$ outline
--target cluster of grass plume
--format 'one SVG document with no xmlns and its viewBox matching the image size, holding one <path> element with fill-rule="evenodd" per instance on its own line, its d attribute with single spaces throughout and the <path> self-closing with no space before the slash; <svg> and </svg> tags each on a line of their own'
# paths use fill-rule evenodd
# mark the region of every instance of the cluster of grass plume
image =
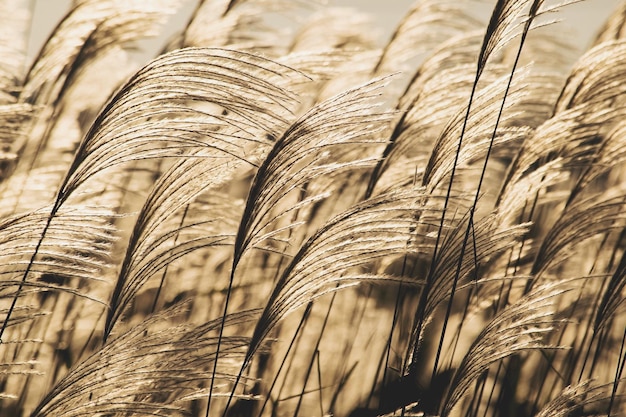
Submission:
<svg viewBox="0 0 626 417">
<path fill-rule="evenodd" d="M 188 21 L 155 59 L 139 65 L 130 48 L 139 40 L 156 35 L 185 2 L 181 0 L 75 0 L 27 70 L 23 70 L 30 1 L 0 1 L 0 142 L 0 416 L 366 416 L 617 416 L 626 412 L 626 176 L 626 2 L 612 13 L 588 50 L 578 55 L 552 23 L 568 5 L 545 0 L 416 0 L 382 48 L 372 36 L 372 22 L 358 11 L 325 6 L 312 0 L 197 0 Z M 492 8 L 489 20 L 475 10 Z"/>
</svg>

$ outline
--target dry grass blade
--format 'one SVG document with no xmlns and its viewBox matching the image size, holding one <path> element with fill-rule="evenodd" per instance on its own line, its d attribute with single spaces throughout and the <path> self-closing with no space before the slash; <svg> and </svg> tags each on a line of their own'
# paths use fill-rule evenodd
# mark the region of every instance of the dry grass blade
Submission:
<svg viewBox="0 0 626 417">
<path fill-rule="evenodd" d="M 624 81 L 626 77 L 626 40 L 618 39 L 618 40 L 602 43 L 591 49 L 580 58 L 572 70 L 560 96 L 555 106 L 555 113 L 559 113 L 588 102 L 595 107 L 614 107 L 623 102 L 623 96 L 625 91 Z"/>
<path fill-rule="evenodd" d="M 570 202 L 582 195 L 587 188 L 596 181 L 601 179 L 604 174 L 620 168 L 626 161 L 626 148 L 625 144 L 626 136 L 626 124 L 620 121 L 606 136 L 596 153 L 593 163 L 587 166 L 584 170 L 570 196 Z"/>
<path fill-rule="evenodd" d="M 374 73 L 382 74 L 400 70 L 405 62 L 421 53 L 431 50 L 448 39 L 461 33 L 470 31 L 481 26 L 481 22 L 472 18 L 468 12 L 470 6 L 462 1 L 416 0 L 414 4 L 397 27 L 390 41 L 385 48 L 381 57 L 375 68 Z"/>
<path fill-rule="evenodd" d="M 33 110 L 30 105 L 22 104 L 5 104 L 0 106 L 0 182 L 3 182 L 7 174 L 7 167 L 15 162 L 18 156 L 16 152 L 13 152 L 16 143 L 21 142 L 27 137 L 27 128 L 33 115 Z"/>
<path fill-rule="evenodd" d="M 26 33 L 30 19 L 30 13 L 26 6 L 26 0 L 2 0 L 0 3 L 0 57 L 3 63 L 0 69 L 0 105 L 3 104 L 15 103 L 18 91 L 22 84 L 22 68 L 24 64 L 26 53 Z"/>
<path fill-rule="evenodd" d="M 289 52 L 293 34 L 291 30 L 286 27 L 278 27 L 275 23 L 286 18 L 290 20 L 300 20 L 305 11 L 308 15 L 317 5 L 317 1 L 305 0 L 296 1 L 284 0 L 248 0 L 244 1 L 222 0 L 202 0 L 198 4 L 182 36 L 175 44 L 181 47 L 197 47 L 201 46 L 226 47 L 242 51 L 248 51 L 262 54 L 268 57 L 277 58 Z"/>
<path fill-rule="evenodd" d="M 308 52 L 324 50 L 369 50 L 375 48 L 376 43 L 374 37 L 367 30 L 372 21 L 369 15 L 359 13 L 352 9 L 336 8 L 325 8 L 319 12 L 315 13 L 298 32 L 295 36 L 289 49 L 293 52 Z"/>
<path fill-rule="evenodd" d="M 450 390 L 442 404 L 442 416 L 448 416 L 458 402 L 477 379 L 488 369 L 490 365 L 504 358 L 524 351 L 541 349 L 556 348 L 556 346 L 546 345 L 543 341 L 546 335 L 558 325 L 558 321 L 553 317 L 557 297 L 565 291 L 556 284 L 550 284 L 536 289 L 502 311 L 487 324 L 473 343 L 460 364 L 450 385 Z"/>
<path fill-rule="evenodd" d="M 589 103 L 583 103 L 571 109 L 566 110 L 557 114 L 538 127 L 525 141 L 509 167 L 508 172 L 504 179 L 500 198 L 509 193 L 509 189 L 524 181 L 541 166 L 551 161 L 559 161 L 560 166 L 559 170 L 564 173 L 570 173 L 574 170 L 587 165 L 594 160 L 604 134 L 608 133 L 613 125 L 621 118 L 624 111 L 623 107 L 610 108 L 589 112 Z"/>
<path fill-rule="evenodd" d="M 624 38 L 626 26 L 625 27 L 626 11 L 626 3 L 621 2 L 612 13 L 601 29 L 598 32 L 594 42 L 594 46 L 604 42 L 616 40 Z"/>
<path fill-rule="evenodd" d="M 9 387 L 14 392 L 24 381 L 19 378 L 26 374 L 19 366 L 10 365 L 30 358 L 38 358 L 36 353 L 41 345 L 43 335 L 37 327 L 41 323 L 40 319 L 50 313 L 51 300 L 63 294 L 72 298 L 81 297 L 91 305 L 103 304 L 103 295 L 98 293 L 99 282 L 110 261 L 109 255 L 113 241 L 114 229 L 109 223 L 113 213 L 102 209 L 86 206 L 73 206 L 72 209 L 59 211 L 53 221 L 49 221 L 49 209 L 5 219 L 0 223 L 0 312 L 3 323 L 2 329 L 1 362 L 8 364 L 13 371 L 6 373 L 2 383 L 7 383 L 7 375 L 16 374 L 15 387 Z M 42 240 L 41 231 L 47 227 L 47 235 Z M 35 360 L 35 369 L 41 369 L 40 363 Z M 29 275 L 29 282 L 23 278 Z"/>
<path fill-rule="evenodd" d="M 3 219 L 0 226 L 0 276 L 7 280 L 12 280 L 29 270 L 40 278 L 45 274 L 62 281 L 72 278 L 95 279 L 100 271 L 105 267 L 113 237 L 114 229 L 109 223 L 112 212 L 99 208 L 84 206 L 75 206 L 67 210 L 61 210 L 49 225 L 46 237 L 41 243 L 41 232 L 48 222 L 49 208 L 37 212 L 27 213 Z M 38 246 L 39 256 L 30 261 L 32 255 Z M 18 281 L 12 281 L 17 285 Z"/>
<path fill-rule="evenodd" d="M 394 162 L 398 165 L 395 170 L 405 171 L 405 182 L 409 179 L 402 162 L 414 160 L 417 167 L 414 176 L 421 181 L 428 181 L 427 176 L 441 175 L 430 171 L 435 170 L 446 176 L 453 161 L 454 139 L 460 132 L 466 111 L 466 104 L 474 79 L 467 65 L 442 70 L 430 80 L 423 83 L 418 95 L 394 130 L 392 146 L 388 146 L 389 153 L 377 172 L 383 171 Z M 501 127 L 491 149 L 491 166 L 497 169 L 516 157 L 519 147 L 526 137 L 551 114 L 553 102 L 559 91 L 555 86 L 558 79 L 550 74 L 536 73 L 525 74 L 515 82 L 507 99 L 506 112 L 500 120 Z M 491 81 L 487 87 L 478 90 L 474 103 L 475 113 L 471 115 L 466 126 L 466 137 L 457 162 L 457 167 L 466 171 L 481 162 L 488 148 L 489 138 L 492 133 L 489 128 L 494 121 L 495 111 L 499 104 L 497 86 L 502 86 L 503 78 L 496 78 L 497 72 L 492 69 L 483 75 L 483 82 Z M 429 162 L 424 150 L 432 150 Z M 442 181 L 432 178 L 433 185 Z"/>
<path fill-rule="evenodd" d="M 479 55 L 477 66 L 477 79 L 480 77 L 486 66 L 488 60 L 493 53 L 504 46 L 510 39 L 511 33 L 520 22 L 525 18 L 524 14 L 526 9 L 529 7 L 527 24 L 525 30 L 528 31 L 530 23 L 537 14 L 544 0 L 526 0 L 522 1 L 508 0 L 498 0 L 492 14 Z"/>
<path fill-rule="evenodd" d="M 447 124 L 434 144 L 422 181 L 432 191 L 444 185 L 446 179 L 452 180 L 451 176 L 454 168 L 465 167 L 473 160 L 483 160 L 485 154 L 489 151 L 494 126 L 499 114 L 503 95 L 509 75 L 508 74 L 494 81 L 484 88 L 477 91 L 471 105 L 474 110 L 471 115 L 467 116 L 468 110 L 467 106 L 461 107 Z M 524 79 L 527 72 L 519 74 L 509 93 L 503 111 L 502 126 L 495 136 L 493 146 L 499 146 L 511 141 L 515 142 L 526 136 L 528 128 L 512 126 L 507 127 L 508 120 L 515 120 L 517 115 L 514 107 L 519 104 L 525 94 L 525 86 Z M 463 135 L 463 142 L 460 146 L 458 139 Z"/>
<path fill-rule="evenodd" d="M 379 91 L 384 84 L 385 80 L 378 80 L 331 98 L 313 108 L 292 125 L 278 140 L 258 170 L 250 188 L 245 208 L 235 244 L 233 270 L 247 249 L 261 244 L 268 236 L 261 232 L 288 213 L 323 197 L 315 194 L 290 209 L 270 215 L 282 198 L 291 192 L 300 188 L 313 179 L 339 170 L 372 163 L 372 160 L 353 160 L 340 156 L 355 146 L 365 148 L 380 143 L 379 135 L 387 126 L 392 115 L 388 112 L 374 112 L 373 100 L 379 97 Z M 362 149 L 360 153 L 367 155 Z"/>
<path fill-rule="evenodd" d="M 176 215 L 180 209 L 192 202 L 199 194 L 215 188 L 230 180 L 234 171 L 241 167 L 242 162 L 228 156 L 220 157 L 198 153 L 176 163 L 162 175 L 153 188 L 138 216 L 116 284 L 111 300 L 105 330 L 105 340 L 126 307 L 141 288 L 153 275 L 177 259 L 198 249 L 225 244 L 233 244 L 235 229 L 229 230 L 228 225 L 235 225 L 235 216 L 238 212 L 233 203 L 224 201 L 222 205 L 210 204 L 204 208 L 202 219 L 189 226 L 181 226 L 170 221 L 180 222 Z"/>
<path fill-rule="evenodd" d="M 615 271 L 606 286 L 602 295 L 602 298 L 596 307 L 595 317 L 593 329 L 596 334 L 613 319 L 617 316 L 620 306 L 626 302 L 626 297 L 624 293 L 626 286 L 626 255 L 623 255 Z"/>
<path fill-rule="evenodd" d="M 474 66 L 476 61 L 480 46 L 484 35 L 482 30 L 475 30 L 452 37 L 438 46 L 431 55 L 426 58 L 414 75 L 411 81 L 399 102 L 399 108 L 412 108 L 410 103 L 415 104 L 421 98 L 428 98 L 427 90 L 425 85 L 433 82 L 440 77 L 441 71 L 451 71 L 468 66 Z M 474 78 L 470 68 L 463 70 L 466 76 Z M 449 92 L 458 94 L 457 89 L 453 87 Z"/>
<path fill-rule="evenodd" d="M 218 339 L 211 334 L 222 324 L 222 318 L 194 328 L 184 325 L 172 325 L 169 320 L 183 312 L 179 306 L 163 313 L 150 317 L 110 342 L 94 354 L 78 364 L 58 383 L 40 403 L 30 416 L 61 416 L 65 417 L 104 414 L 113 412 L 136 415 L 168 415 L 181 411 L 182 404 L 177 404 L 177 399 L 201 392 L 199 384 L 207 379 L 207 369 L 216 359 L 215 349 Z M 232 379 L 232 371 L 237 368 L 248 341 L 245 337 L 225 337 L 221 342 L 219 379 L 225 382 Z M 257 313 L 249 311 L 230 316 L 225 320 L 227 325 L 237 325 L 252 319 Z"/>
<path fill-rule="evenodd" d="M 365 197 L 372 196 L 376 184 L 386 171 L 399 159 L 418 158 L 414 165 L 419 171 L 418 180 L 420 180 L 423 168 L 428 157 L 427 153 L 445 125 L 454 115 L 457 109 L 467 102 L 474 78 L 469 69 L 473 67 L 482 33 L 472 33 L 457 36 L 442 44 L 419 68 L 398 103 L 403 112 L 396 122 L 388 144 L 383 152 L 382 157 L 372 174 Z M 405 172 L 405 166 L 400 166 L 398 170 Z"/>
<path fill-rule="evenodd" d="M 7 187 L 23 191 L 16 194 L 13 204 L 23 210 L 37 209 L 45 203 L 32 203 L 28 187 L 38 179 L 31 177 L 38 169 L 50 168 L 50 161 L 58 161 L 60 170 L 66 170 L 71 158 L 67 156 L 75 151 L 83 133 L 59 122 L 78 117 L 87 125 L 97 110 L 111 93 L 107 88 L 116 88 L 135 66 L 129 62 L 120 61 L 128 56 L 121 48 L 127 47 L 135 41 L 158 33 L 159 28 L 169 16 L 177 11 L 182 2 L 178 0 L 157 0 L 147 5 L 142 1 L 98 0 L 76 2 L 52 33 L 27 73 L 19 98 L 21 102 L 35 104 L 36 116 L 31 124 L 28 140 L 17 140 L 11 150 L 20 157 L 7 170 L 18 174 L 10 179 Z M 115 60 L 116 67 L 108 72 L 106 77 L 93 77 L 93 73 L 103 70 L 97 66 L 108 60 Z M 50 175 L 52 184 L 49 188 L 53 193 L 62 181 L 64 172 Z M 46 203 L 54 199 L 53 194 L 41 197 Z M 89 88 L 100 88 L 103 90 L 88 92 Z M 98 107 L 89 108 L 95 102 Z M 88 82 L 90 75 L 94 79 Z"/>
<path fill-rule="evenodd" d="M 259 0 L 241 2 L 240 6 L 232 7 L 235 2 L 228 0 L 211 0 L 200 2 L 194 14 L 181 39 L 181 47 L 196 47 L 205 46 L 233 48 L 242 51 L 254 51 L 258 53 L 262 52 L 268 56 L 276 56 L 278 51 L 284 42 L 278 35 L 268 30 L 264 17 L 268 12 L 277 7 L 277 1 L 257 1 Z M 286 10 L 294 6 L 286 4 Z"/>
<path fill-rule="evenodd" d="M 534 417 L 566 417 L 580 413 L 583 415 L 601 415 L 600 407 L 594 407 L 594 411 L 584 411 L 585 407 L 591 405 L 609 401 L 610 395 L 606 391 L 609 386 L 605 385 L 597 386 L 588 380 L 573 386 L 569 386 L 564 389 L 552 400 L 541 409 Z"/>
<path fill-rule="evenodd" d="M 375 263 L 386 257 L 398 257 L 410 253 L 428 253 L 432 248 L 433 236 L 417 233 L 418 229 L 431 226 L 437 213 L 427 205 L 419 204 L 423 194 L 419 189 L 385 194 L 360 203 L 330 221 L 305 242 L 284 271 L 275 286 L 263 313 L 256 326 L 247 357 L 248 361 L 277 323 L 287 315 L 315 298 L 346 285 L 350 285 L 360 280 L 397 279 L 380 273 L 375 268 Z M 409 283 L 418 284 L 422 281 L 407 279 Z"/>
<path fill-rule="evenodd" d="M 59 194 L 59 203 L 63 202 L 78 186 L 92 176 L 112 166 L 135 160 L 181 156 L 189 149 L 212 149 L 242 158 L 246 155 L 245 145 L 263 141 L 266 135 L 279 135 L 290 118 L 290 111 L 296 104 L 295 97 L 284 88 L 292 78 L 302 78 L 300 74 L 274 62 L 245 53 L 218 49 L 190 48 L 172 52 L 158 58 L 134 75 L 101 112 L 81 144 Z"/>
<path fill-rule="evenodd" d="M 476 221 L 472 229 L 471 242 L 465 244 L 474 249 L 466 251 L 466 256 L 459 261 L 459 254 L 464 243 L 467 222 L 465 218 L 446 233 L 446 237 L 442 242 L 439 253 L 439 257 L 434 270 L 431 274 L 434 278 L 426 303 L 425 314 L 427 322 L 437 306 L 449 297 L 455 280 L 458 281 L 456 286 L 462 286 L 469 280 L 473 280 L 480 275 L 475 267 L 480 267 L 481 271 L 489 269 L 491 263 L 495 263 L 500 255 L 511 249 L 514 245 L 527 231 L 528 225 L 521 224 L 511 227 L 502 227 L 500 218 L 495 214 Z"/>
<path fill-rule="evenodd" d="M 578 202 L 567 207 L 545 237 L 539 249 L 531 273 L 539 275 L 551 266 L 556 266 L 573 253 L 573 247 L 591 238 L 603 235 L 612 230 L 620 230 L 626 226 L 626 217 L 624 213 L 624 205 L 626 201 L 626 197 L 617 190 L 608 189 L 606 194 L 598 194 Z M 593 217 L 594 222 L 584 221 Z"/>
<path fill-rule="evenodd" d="M 21 100 L 39 104 L 51 104 L 59 97 L 71 78 L 85 63 L 116 43 L 122 44 L 155 34 L 158 27 L 167 17 L 175 12 L 181 4 L 181 0 L 162 0 L 152 1 L 148 4 L 139 0 L 88 0 L 79 2 L 58 26 L 46 43 L 29 72 L 21 96 Z"/>
</svg>

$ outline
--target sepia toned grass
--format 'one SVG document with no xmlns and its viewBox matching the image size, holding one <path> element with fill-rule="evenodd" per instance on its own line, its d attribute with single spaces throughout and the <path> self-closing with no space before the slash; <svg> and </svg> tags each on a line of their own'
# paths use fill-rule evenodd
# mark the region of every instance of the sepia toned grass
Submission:
<svg viewBox="0 0 626 417">
<path fill-rule="evenodd" d="M 32 2 L 0 1 L 0 181 L 0 416 L 352 416 L 617 416 L 626 412 L 624 370 L 626 362 L 626 75 L 625 4 L 614 10 L 587 51 L 580 54 L 554 22 L 569 5 L 543 0 L 456 1 L 416 0 L 386 43 L 380 46 L 371 32 L 375 24 L 361 12 L 310 1 L 264 0 L 202 0 L 163 51 L 146 63 L 134 50 L 138 41 L 158 34 L 184 1 L 76 0 L 27 69 L 25 53 Z"/>
</svg>

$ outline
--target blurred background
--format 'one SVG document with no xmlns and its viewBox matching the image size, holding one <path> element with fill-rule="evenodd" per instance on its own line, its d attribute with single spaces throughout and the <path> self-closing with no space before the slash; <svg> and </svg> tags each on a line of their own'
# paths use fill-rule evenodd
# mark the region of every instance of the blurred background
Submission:
<svg viewBox="0 0 626 417">
<path fill-rule="evenodd" d="M 565 31 L 570 39 L 574 39 L 577 46 L 582 50 L 586 48 L 590 40 L 606 18 L 621 0 L 585 0 L 566 6 L 560 14 L 553 17 L 564 21 L 560 25 L 559 30 Z M 377 28 L 379 40 L 382 44 L 392 33 L 393 29 L 415 0 L 325 0 L 327 4 L 339 7 L 351 7 L 371 15 L 373 26 Z M 31 0 L 31 6 L 34 10 L 31 34 L 29 38 L 28 56 L 31 60 L 56 24 L 63 17 L 72 0 Z M 181 26 L 196 4 L 196 0 L 188 0 L 178 15 L 174 16 L 161 36 L 140 46 L 148 50 L 158 50 Z M 477 13 L 489 15 L 491 6 L 496 1 L 483 1 L 484 5 L 477 3 Z"/>
</svg>

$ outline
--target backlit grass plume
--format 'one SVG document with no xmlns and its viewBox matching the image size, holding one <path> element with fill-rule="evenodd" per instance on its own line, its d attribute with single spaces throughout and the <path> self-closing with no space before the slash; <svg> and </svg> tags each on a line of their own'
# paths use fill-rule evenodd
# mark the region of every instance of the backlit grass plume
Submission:
<svg viewBox="0 0 626 417">
<path fill-rule="evenodd" d="M 0 416 L 214 416 L 221 417 L 304 416 L 616 416 L 626 413 L 626 175 L 626 48 L 624 33 L 626 2 L 611 13 L 586 52 L 569 44 L 558 21 L 573 1 L 414 1 L 385 43 L 379 43 L 371 29 L 376 20 L 357 10 L 309 1 L 265 0 L 75 0 L 28 66 L 27 30 L 36 1 L 0 0 L 0 359 Z M 173 15 L 183 24 L 151 60 L 136 51 L 137 42 L 160 33 Z"/>
</svg>

